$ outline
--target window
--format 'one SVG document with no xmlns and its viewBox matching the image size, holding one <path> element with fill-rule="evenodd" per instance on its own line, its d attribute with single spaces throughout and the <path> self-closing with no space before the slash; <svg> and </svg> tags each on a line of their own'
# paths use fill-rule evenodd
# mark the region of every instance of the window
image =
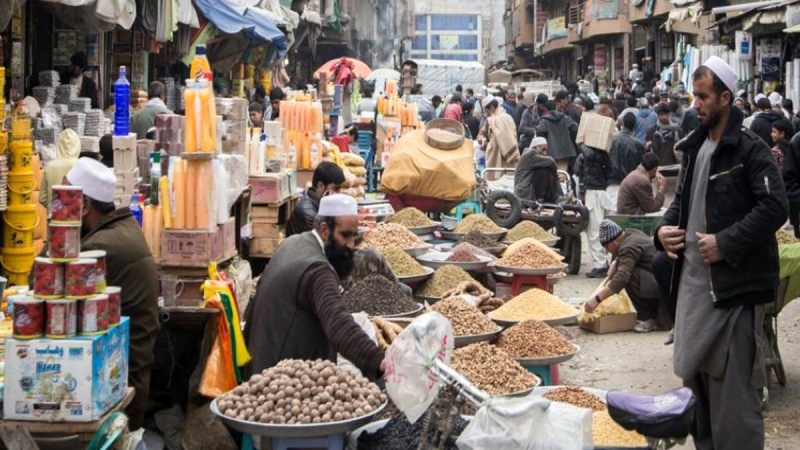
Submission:
<svg viewBox="0 0 800 450">
<path fill-rule="evenodd" d="M 441 35 L 431 35 L 431 50 L 478 50 L 478 35 L 449 35 L 443 34 Z"/>
<path fill-rule="evenodd" d="M 446 30 L 457 31 L 465 31 L 476 30 L 478 29 L 477 20 L 477 16 L 473 15 L 431 15 L 431 30 L 440 31 Z"/>
<path fill-rule="evenodd" d="M 478 39 L 477 35 L 460 35 L 458 38 L 459 42 L 458 44 L 458 48 L 464 50 L 478 50 Z"/>
<path fill-rule="evenodd" d="M 532 8 L 525 8 L 526 14 L 526 24 L 531 25 L 535 24 L 534 23 L 534 9 Z"/>
<path fill-rule="evenodd" d="M 427 36 L 421 35 L 423 36 L 415 36 L 412 40 L 412 50 L 427 50 Z"/>
<path fill-rule="evenodd" d="M 478 61 L 478 54 L 431 54 L 431 59 L 437 60 L 460 61 Z"/>
<path fill-rule="evenodd" d="M 415 30 L 418 31 L 426 31 L 427 29 L 427 22 L 428 16 L 426 15 L 419 15 L 415 17 Z"/>
</svg>

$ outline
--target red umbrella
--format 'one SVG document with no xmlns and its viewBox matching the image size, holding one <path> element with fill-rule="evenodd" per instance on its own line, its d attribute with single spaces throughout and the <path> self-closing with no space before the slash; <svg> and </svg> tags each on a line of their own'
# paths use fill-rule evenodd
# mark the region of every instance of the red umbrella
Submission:
<svg viewBox="0 0 800 450">
<path fill-rule="evenodd" d="M 318 79 L 321 72 L 325 72 L 329 74 L 328 79 L 337 78 L 342 69 L 349 69 L 356 78 L 362 79 L 368 77 L 373 71 L 364 62 L 352 58 L 342 57 L 327 62 L 317 69 L 313 75 L 315 79 Z"/>
</svg>

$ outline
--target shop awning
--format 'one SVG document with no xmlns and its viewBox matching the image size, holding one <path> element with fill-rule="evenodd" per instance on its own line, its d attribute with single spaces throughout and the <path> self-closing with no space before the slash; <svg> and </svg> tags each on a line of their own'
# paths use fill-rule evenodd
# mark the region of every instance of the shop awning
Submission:
<svg viewBox="0 0 800 450">
<path fill-rule="evenodd" d="M 257 0 L 228 0 L 224 1 L 214 0 L 195 0 L 195 4 L 205 17 L 224 33 L 232 35 L 242 33 L 256 43 L 271 44 L 277 52 L 278 58 L 282 58 L 287 50 L 287 41 L 284 32 L 279 29 L 276 23 L 278 19 L 271 13 L 256 6 L 258 2 Z"/>
</svg>

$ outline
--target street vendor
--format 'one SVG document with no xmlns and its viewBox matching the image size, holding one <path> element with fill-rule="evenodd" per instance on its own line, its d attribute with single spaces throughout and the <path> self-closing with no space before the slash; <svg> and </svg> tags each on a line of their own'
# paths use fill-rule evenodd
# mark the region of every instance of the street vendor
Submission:
<svg viewBox="0 0 800 450">
<path fill-rule="evenodd" d="M 643 154 L 642 161 L 635 170 L 628 174 L 622 182 L 619 189 L 617 200 L 617 213 L 629 215 L 642 215 L 656 212 L 660 210 L 664 203 L 665 199 L 666 179 L 658 172 L 659 158 L 655 153 L 650 152 Z M 656 193 L 653 192 L 653 183 L 654 179 L 657 184 Z"/>
<path fill-rule="evenodd" d="M 357 203 L 353 198 L 342 194 L 334 194 L 322 198 L 314 225 L 314 230 L 290 237 L 280 245 L 261 276 L 255 297 L 245 314 L 245 338 L 252 357 L 251 373 L 258 373 L 285 359 L 334 359 L 339 352 L 370 378 L 377 378 L 383 370 L 384 353 L 356 323 L 344 306 L 339 281 L 348 276 L 352 270 L 359 222 Z"/>
<path fill-rule="evenodd" d="M 556 203 L 558 199 L 563 193 L 558 178 L 558 173 L 555 160 L 547 154 L 547 142 L 545 138 L 537 137 L 531 141 L 531 145 L 522 155 L 516 168 L 514 176 L 514 189 L 516 196 L 522 200 L 532 202 L 542 201 L 546 203 Z"/>
<path fill-rule="evenodd" d="M 486 119 L 481 127 L 478 137 L 479 143 L 486 149 L 486 168 L 515 168 L 520 158 L 518 146 L 516 127 L 513 117 L 500 107 L 498 100 L 489 94 L 481 103 L 485 113 Z M 500 175 L 492 174 L 486 177 L 490 179 L 496 179 Z"/>
<path fill-rule="evenodd" d="M 312 186 L 306 190 L 305 195 L 299 201 L 292 212 L 286 226 L 286 230 L 285 234 L 287 238 L 293 235 L 299 234 L 313 229 L 314 220 L 317 214 L 319 207 L 321 198 L 327 195 L 339 192 L 341 186 L 345 181 L 344 171 L 337 165 L 328 161 L 324 161 L 317 165 L 312 178 Z"/>
<path fill-rule="evenodd" d="M 592 312 L 605 299 L 620 292 L 625 289 L 637 312 L 637 322 L 633 331 L 642 333 L 654 331 L 659 328 L 659 320 L 660 292 L 653 273 L 652 261 L 656 253 L 655 245 L 652 238 L 638 230 L 632 229 L 624 230 L 612 220 L 604 219 L 600 225 L 600 241 L 604 249 L 612 255 L 613 261 L 609 268 L 608 276 L 609 282 L 592 298 L 587 301 L 585 308 L 587 312 Z M 663 329 L 670 329 L 667 325 Z"/>
<path fill-rule="evenodd" d="M 130 340 L 128 384 L 135 389 L 135 397 L 125 411 L 132 431 L 142 427 L 149 402 L 150 372 L 154 364 L 154 345 L 159 330 L 158 315 L 158 275 L 155 263 L 140 227 L 128 207 L 116 208 L 114 202 L 116 177 L 111 169 L 95 159 L 80 158 L 66 175 L 65 182 L 70 185 L 83 187 L 83 211 L 81 231 L 81 250 L 102 250 L 106 252 L 106 275 L 108 285 L 121 287 L 121 314 L 130 318 Z"/>
</svg>

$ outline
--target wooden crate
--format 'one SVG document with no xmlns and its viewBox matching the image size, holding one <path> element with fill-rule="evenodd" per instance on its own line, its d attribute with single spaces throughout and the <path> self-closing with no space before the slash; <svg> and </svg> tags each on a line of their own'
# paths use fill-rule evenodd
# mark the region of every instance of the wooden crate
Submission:
<svg viewBox="0 0 800 450">
<path fill-rule="evenodd" d="M 300 197 L 294 196 L 277 203 L 265 205 L 253 205 L 251 211 L 251 218 L 254 223 L 277 224 L 285 224 L 297 203 Z"/>
<path fill-rule="evenodd" d="M 263 238 L 252 238 L 249 243 L 249 253 L 251 257 L 262 258 L 271 258 L 279 245 L 282 241 L 282 239 Z"/>
<path fill-rule="evenodd" d="M 235 219 L 231 218 L 224 224 L 213 231 L 203 230 L 183 230 L 171 229 L 162 231 L 161 266 L 192 267 L 204 268 L 208 266 L 210 262 L 221 262 L 236 256 Z"/>
<path fill-rule="evenodd" d="M 283 237 L 283 232 L 285 228 L 283 225 L 273 224 L 269 223 L 253 222 L 252 228 L 253 234 L 253 238 L 259 239 L 257 238 L 279 239 Z"/>
</svg>

